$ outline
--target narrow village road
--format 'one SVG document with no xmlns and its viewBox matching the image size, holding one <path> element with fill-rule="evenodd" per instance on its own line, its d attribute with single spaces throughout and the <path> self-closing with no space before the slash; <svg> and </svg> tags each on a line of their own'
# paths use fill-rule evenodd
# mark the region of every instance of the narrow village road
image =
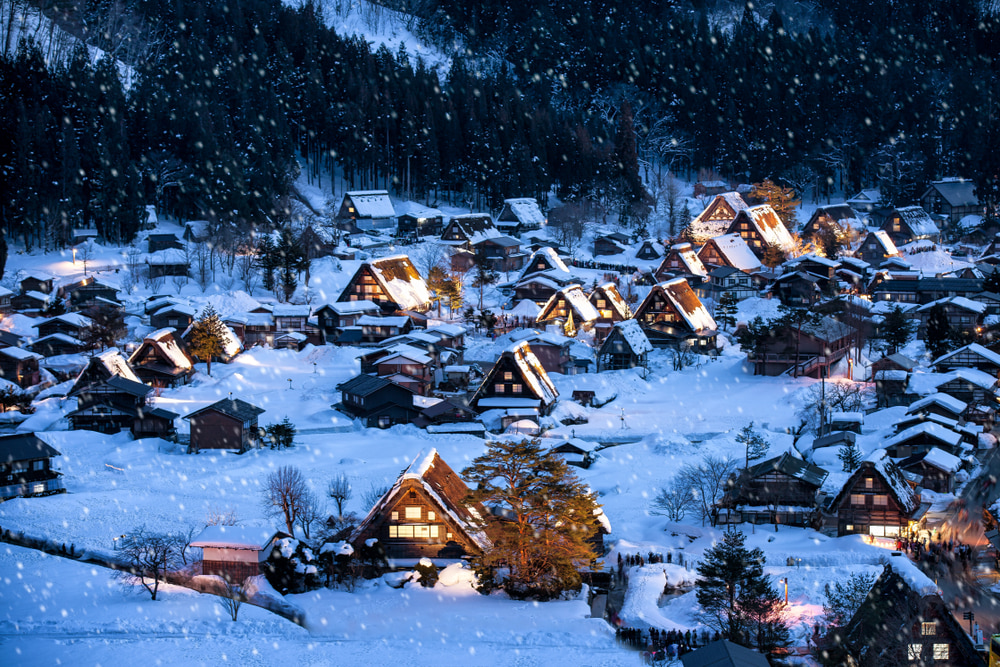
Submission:
<svg viewBox="0 0 1000 667">
<path fill-rule="evenodd" d="M 941 591 L 943 599 L 948 603 L 955 617 L 968 632 L 970 622 L 963 617 L 966 612 L 972 612 L 986 639 L 992 633 L 1000 633 L 1000 598 L 989 591 L 989 586 L 993 579 L 989 575 L 995 572 L 994 562 L 985 560 L 979 563 L 975 557 L 967 571 L 960 563 L 946 557 L 939 563 L 920 562 L 921 567 L 936 583 Z M 948 509 L 944 523 L 944 537 L 972 546 L 977 554 L 983 552 L 989 545 L 984 532 L 982 520 L 983 510 L 1000 495 L 1000 450 L 992 449 L 986 456 L 979 475 L 967 483 L 960 496 Z"/>
</svg>

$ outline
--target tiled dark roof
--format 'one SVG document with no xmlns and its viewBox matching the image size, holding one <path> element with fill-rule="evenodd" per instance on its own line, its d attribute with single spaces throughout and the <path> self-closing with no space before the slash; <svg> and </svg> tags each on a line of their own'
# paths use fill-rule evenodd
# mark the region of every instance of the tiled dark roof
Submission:
<svg viewBox="0 0 1000 667">
<path fill-rule="evenodd" d="M 337 389 L 341 392 L 357 396 L 370 396 L 388 386 L 394 385 L 387 379 L 372 375 L 361 374 L 337 385 Z"/>
<path fill-rule="evenodd" d="M 0 461 L 5 462 L 20 461 L 57 456 L 62 454 L 32 433 L 12 435 L 0 436 Z"/>
<path fill-rule="evenodd" d="M 259 415 L 265 412 L 265 410 L 239 399 L 230 399 L 226 398 L 185 416 L 185 419 L 189 420 L 196 416 L 208 411 L 216 411 L 239 420 L 242 422 L 249 421 L 255 418 Z"/>
<path fill-rule="evenodd" d="M 120 376 L 116 375 L 105 381 L 105 384 L 123 392 L 139 397 L 145 396 L 152 391 L 152 387 L 139 382 L 136 382 Z"/>
<path fill-rule="evenodd" d="M 748 476 L 753 478 L 773 470 L 780 472 L 817 487 L 821 486 L 829 473 L 824 469 L 806 462 L 785 452 L 780 456 L 752 466 L 747 471 Z"/>
</svg>

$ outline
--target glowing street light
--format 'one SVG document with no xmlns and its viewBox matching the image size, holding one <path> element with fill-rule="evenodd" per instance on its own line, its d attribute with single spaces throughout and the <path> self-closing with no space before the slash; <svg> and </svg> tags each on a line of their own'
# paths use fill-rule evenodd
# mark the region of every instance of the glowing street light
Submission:
<svg viewBox="0 0 1000 667">
<path fill-rule="evenodd" d="M 784 584 L 784 598 L 785 606 L 789 605 L 788 604 L 788 578 L 786 577 L 778 580 Z"/>
</svg>

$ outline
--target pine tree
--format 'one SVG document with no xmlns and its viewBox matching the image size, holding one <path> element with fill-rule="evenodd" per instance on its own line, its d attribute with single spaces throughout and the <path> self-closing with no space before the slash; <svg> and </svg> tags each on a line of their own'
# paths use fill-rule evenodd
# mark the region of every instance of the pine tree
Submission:
<svg viewBox="0 0 1000 667">
<path fill-rule="evenodd" d="M 912 323 L 909 319 L 907 314 L 897 305 L 889 311 L 886 315 L 882 325 L 882 337 L 890 347 L 892 353 L 897 352 L 899 347 L 905 346 L 912 334 L 913 328 Z"/>
<path fill-rule="evenodd" d="M 701 609 L 700 617 L 703 622 L 721 634 L 724 639 L 768 653 L 789 643 L 789 629 L 780 615 L 781 601 L 764 572 L 765 557 L 759 548 L 748 550 L 745 546 L 745 534 L 731 529 L 724 536 L 723 540 L 707 551 L 698 568 L 699 579 L 696 584 L 696 597 Z"/>
<path fill-rule="evenodd" d="M 488 527 L 493 544 L 472 562 L 480 578 L 480 590 L 485 593 L 498 586 L 515 599 L 530 598 L 551 599 L 569 590 L 578 590 L 581 584 L 580 571 L 592 565 L 597 555 L 588 540 L 599 530 L 595 514 L 600 509 L 593 495 L 558 456 L 544 452 L 538 440 L 491 442 L 488 451 L 475 459 L 462 473 L 472 489 L 470 500 L 506 510 L 505 518 L 492 514 L 482 517 L 484 529 Z M 506 577 L 496 579 L 496 567 L 507 567 Z"/>
<path fill-rule="evenodd" d="M 276 260 L 276 267 L 279 271 L 280 282 L 285 301 L 290 301 L 297 287 L 299 272 L 308 269 L 309 261 L 306 254 L 291 229 L 287 227 L 281 230 L 279 240 L 275 248 Z"/>
<path fill-rule="evenodd" d="M 728 326 L 735 326 L 736 322 L 736 315 L 738 308 L 738 300 L 733 292 L 726 292 L 722 294 L 716 307 L 716 320 L 722 327 L 724 332 Z"/>
<path fill-rule="evenodd" d="M 212 306 L 208 304 L 203 311 L 200 318 L 193 324 L 188 344 L 189 351 L 193 356 L 207 364 L 207 374 L 211 376 L 211 364 L 213 358 L 220 356 L 224 353 L 224 344 L 227 337 L 225 326 Z"/>
<path fill-rule="evenodd" d="M 259 239 L 257 243 L 256 254 L 258 265 L 262 273 L 262 281 L 264 289 L 272 293 L 275 288 L 275 272 L 281 263 L 277 253 L 277 246 L 269 234 L 264 234 Z"/>
<path fill-rule="evenodd" d="M 769 204 L 775 211 L 790 232 L 794 232 L 797 225 L 796 209 L 801 204 L 801 200 L 792 188 L 783 187 L 766 178 L 763 182 L 753 184 L 749 194 L 750 198 Z"/>
<path fill-rule="evenodd" d="M 942 304 L 937 304 L 930 309 L 928 316 L 925 338 L 925 344 L 932 357 L 936 359 L 945 354 L 953 347 L 954 333 L 947 317 L 947 312 Z"/>
<path fill-rule="evenodd" d="M 853 441 L 848 444 L 842 446 L 838 452 L 838 457 L 842 463 L 842 468 L 844 472 L 852 472 L 859 467 L 863 459 L 861 452 Z"/>
<path fill-rule="evenodd" d="M 764 457 L 769 449 L 770 445 L 759 432 L 754 429 L 753 422 L 751 422 L 742 428 L 736 437 L 736 442 L 744 446 L 745 450 L 745 467 L 748 468 L 750 462 Z"/>
</svg>

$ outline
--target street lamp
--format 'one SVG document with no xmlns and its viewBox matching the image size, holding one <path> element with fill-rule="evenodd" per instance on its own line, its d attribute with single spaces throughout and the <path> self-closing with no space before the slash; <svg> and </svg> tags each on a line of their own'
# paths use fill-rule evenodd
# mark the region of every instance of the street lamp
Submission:
<svg viewBox="0 0 1000 667">
<path fill-rule="evenodd" d="M 289 384 L 289 390 L 293 389 L 292 388 L 292 379 L 290 378 L 287 380 Z"/>
</svg>

